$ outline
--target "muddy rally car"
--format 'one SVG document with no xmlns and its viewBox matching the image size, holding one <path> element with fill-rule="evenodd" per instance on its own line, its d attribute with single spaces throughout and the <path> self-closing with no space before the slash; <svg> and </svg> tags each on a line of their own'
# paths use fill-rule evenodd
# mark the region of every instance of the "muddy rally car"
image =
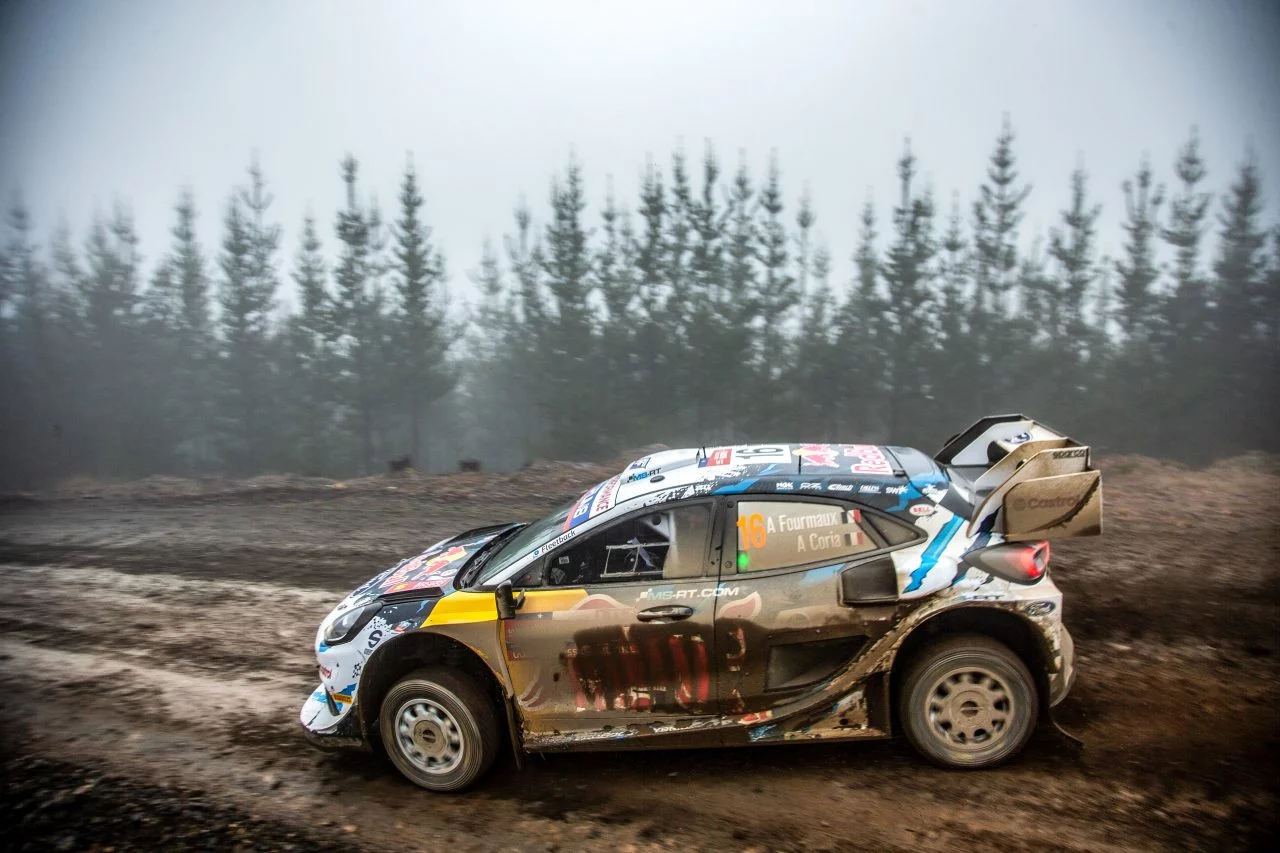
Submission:
<svg viewBox="0 0 1280 853">
<path fill-rule="evenodd" d="M 1062 596 L 1049 574 L 1049 539 L 1101 533 L 1101 481 L 1087 447 L 1020 414 L 983 418 L 933 456 L 905 447 L 849 444 L 776 444 L 670 450 L 643 457 L 538 522 L 498 525 L 459 533 L 358 587 L 323 620 L 315 641 L 321 683 L 301 708 L 301 724 L 317 747 L 381 747 L 409 780 L 435 791 L 462 790 L 487 770 L 505 738 L 519 762 L 523 753 L 746 745 L 906 736 L 925 758 L 949 768 L 988 768 L 1017 754 L 1048 710 L 1065 696 L 1074 678 L 1073 642 L 1062 620 Z"/>
</svg>

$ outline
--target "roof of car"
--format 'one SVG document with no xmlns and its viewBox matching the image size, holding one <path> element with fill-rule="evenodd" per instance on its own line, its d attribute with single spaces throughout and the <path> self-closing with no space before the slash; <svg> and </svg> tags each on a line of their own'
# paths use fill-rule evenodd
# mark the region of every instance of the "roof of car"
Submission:
<svg viewBox="0 0 1280 853">
<path fill-rule="evenodd" d="M 585 491 L 571 510 L 565 526 L 566 530 L 621 505 L 644 498 L 640 505 L 659 504 L 704 495 L 755 492 L 805 494 L 823 494 L 833 497 L 886 497 L 895 503 L 910 490 L 916 498 L 922 494 L 910 484 L 923 475 L 925 483 L 945 482 L 945 476 L 929 456 L 909 448 L 862 444 L 785 444 L 779 443 L 674 449 L 657 452 L 633 461 L 621 473 Z"/>
</svg>

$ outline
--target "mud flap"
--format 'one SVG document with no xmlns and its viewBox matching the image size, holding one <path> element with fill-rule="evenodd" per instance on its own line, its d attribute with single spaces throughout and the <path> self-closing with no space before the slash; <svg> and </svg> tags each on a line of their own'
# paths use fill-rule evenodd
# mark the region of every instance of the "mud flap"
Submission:
<svg viewBox="0 0 1280 853">
<path fill-rule="evenodd" d="M 1052 734 L 1051 742 L 1054 748 L 1062 754 L 1077 758 L 1082 755 L 1086 747 L 1084 741 L 1067 730 L 1050 710 L 1047 714 L 1049 725 L 1044 728 L 1046 732 L 1051 730 Z"/>
<path fill-rule="evenodd" d="M 517 771 L 523 770 L 524 764 L 523 748 L 518 734 L 517 723 L 517 718 L 514 707 L 514 700 L 506 699 L 503 703 L 506 714 L 509 735 Z"/>
</svg>

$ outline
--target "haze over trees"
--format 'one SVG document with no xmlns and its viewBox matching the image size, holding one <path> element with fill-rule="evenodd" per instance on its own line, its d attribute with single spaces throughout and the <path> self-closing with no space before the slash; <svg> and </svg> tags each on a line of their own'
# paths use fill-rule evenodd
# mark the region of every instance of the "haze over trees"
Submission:
<svg viewBox="0 0 1280 853">
<path fill-rule="evenodd" d="M 673 446 L 780 440 L 888 441 L 931 449 L 982 414 L 1021 410 L 1106 451 L 1141 453 L 1199 463 L 1250 449 L 1280 450 L 1276 377 L 1280 375 L 1280 227 L 1263 220 L 1260 165 L 1248 150 L 1236 165 L 1203 163 L 1194 131 L 1173 163 L 1137 162 L 1123 187 L 1095 187 L 1082 165 L 1065 177 L 1060 218 L 1044 235 L 1026 232 L 1021 210 L 1033 188 L 1019 177 L 1016 136 L 1006 124 L 974 186 L 940 199 L 907 144 L 896 166 L 898 199 L 891 209 L 863 208 L 851 281 L 832 281 L 830 248 L 817 241 L 808 187 L 792 207 L 776 157 L 764 175 L 725 165 L 710 146 L 695 163 L 683 150 L 645 167 L 638 198 L 618 199 L 610 187 L 586 187 L 579 163 L 571 157 L 541 206 L 519 205 L 502 244 L 486 243 L 470 308 L 449 298 L 449 270 L 428 223 L 450 214 L 423 199 L 412 160 L 405 167 L 394 211 L 381 212 L 351 155 L 334 169 L 347 191 L 341 210 L 307 215 L 286 242 L 264 169 L 254 160 L 243 183 L 212 209 L 201 211 L 188 191 L 176 191 L 171 245 L 150 248 L 144 265 L 130 210 L 119 204 L 81 236 L 58 229 L 42 241 L 19 196 L 11 203 L 0 273 L 0 487 L 38 487 L 68 476 L 120 477 L 285 472 L 337 476 L 372 473 L 406 453 L 418 468 L 450 471 L 464 456 L 501 469 L 539 458 L 601 460 L 629 447 L 660 441 Z M 1118 257 L 1100 257 L 1097 223 L 1103 205 L 1121 205 L 1125 216 Z M 223 236 L 218 246 L 200 246 L 195 225 L 200 216 L 220 217 Z M 280 287 L 287 276 L 296 284 L 297 309 L 281 311 Z"/>
</svg>

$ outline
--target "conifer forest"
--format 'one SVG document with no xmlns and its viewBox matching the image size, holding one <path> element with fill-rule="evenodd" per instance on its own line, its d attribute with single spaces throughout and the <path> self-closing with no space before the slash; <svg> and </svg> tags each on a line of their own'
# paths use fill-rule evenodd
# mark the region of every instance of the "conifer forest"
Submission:
<svg viewBox="0 0 1280 853">
<path fill-rule="evenodd" d="M 1021 411 L 1087 441 L 1099 452 L 1144 454 L 1198 464 L 1252 450 L 1280 451 L 1280 227 L 1263 215 L 1262 166 L 1244 144 L 1237 163 L 1206 163 L 1192 130 L 1172 163 L 1137 161 L 1123 186 L 1098 186 L 1083 166 L 1062 175 L 1061 187 L 1031 186 L 1019 175 L 1019 138 L 1006 122 L 968 188 L 931 188 L 909 146 L 882 173 L 897 188 L 892 208 L 863 207 L 848 281 L 834 277 L 832 250 L 817 238 L 809 196 L 785 187 L 785 162 L 757 174 L 709 146 L 642 163 L 639 197 L 623 198 L 585 182 L 580 163 L 570 156 L 545 197 L 517 205 L 504 238 L 485 243 L 479 269 L 456 270 L 433 238 L 432 223 L 450 214 L 422 196 L 421 165 L 407 159 L 399 187 L 369 187 L 351 154 L 315 180 L 343 181 L 346 205 L 296 222 L 278 222 L 268 168 L 252 159 L 243 181 L 222 199 L 199 199 L 175 186 L 173 211 L 133 211 L 121 201 L 82 234 L 31 219 L 20 194 L 9 203 L 0 277 L 0 487 L 41 488 L 70 477 L 121 478 L 286 472 L 337 478 L 376 473 L 407 455 L 419 471 L 456 470 L 459 459 L 477 459 L 486 470 L 514 469 L 534 459 L 605 461 L 641 445 L 697 446 L 752 441 L 866 441 L 919 446 L 929 452 L 983 414 Z M 1032 191 L 1067 200 L 1046 233 L 1029 233 L 1022 210 Z M 140 247 L 135 215 L 171 219 L 169 245 Z M 1123 211 L 1114 257 L 1101 254 L 1098 220 L 1104 206 Z M 218 245 L 201 245 L 196 224 L 205 216 L 221 223 Z M 858 188 L 819 186 L 812 190 L 857 202 Z M 282 308 L 281 291 L 291 279 L 296 310 Z M 395 201 L 382 210 L 372 200 L 375 189 Z"/>
</svg>

